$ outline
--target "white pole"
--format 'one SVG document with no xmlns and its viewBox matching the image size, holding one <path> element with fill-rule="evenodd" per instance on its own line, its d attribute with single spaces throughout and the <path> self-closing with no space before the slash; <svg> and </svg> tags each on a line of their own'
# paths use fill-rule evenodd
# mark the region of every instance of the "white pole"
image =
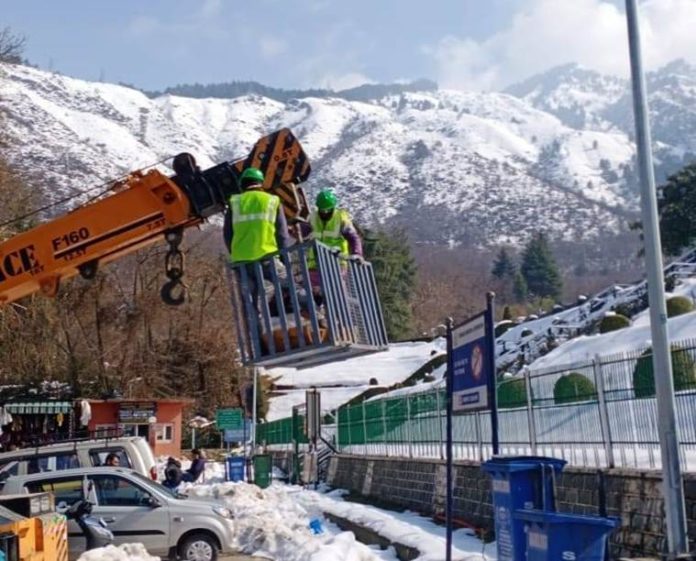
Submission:
<svg viewBox="0 0 696 561">
<path fill-rule="evenodd" d="M 663 267 L 654 172 L 652 158 L 648 106 L 642 63 L 639 26 L 636 0 L 626 0 L 626 6 L 632 78 L 638 164 L 640 174 L 643 228 L 653 354 L 653 369 L 655 381 L 659 438 L 661 451 L 664 496 L 668 544 L 668 557 L 672 558 L 688 552 L 687 530 L 685 504 L 679 461 L 678 427 L 676 423 L 674 388 L 667 328 L 667 314 L 664 290 Z"/>
</svg>

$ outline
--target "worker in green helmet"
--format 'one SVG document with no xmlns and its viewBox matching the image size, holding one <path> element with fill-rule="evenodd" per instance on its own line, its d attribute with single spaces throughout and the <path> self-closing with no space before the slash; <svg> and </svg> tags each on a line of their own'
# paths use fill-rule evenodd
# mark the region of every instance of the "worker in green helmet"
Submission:
<svg viewBox="0 0 696 561">
<path fill-rule="evenodd" d="M 262 170 L 249 166 L 242 173 L 239 180 L 242 193 L 230 196 L 223 229 L 223 233 L 231 264 L 245 266 L 249 292 L 257 310 L 260 291 L 259 280 L 264 284 L 263 292 L 268 299 L 273 292 L 273 278 L 272 267 L 283 284 L 287 277 L 285 269 L 280 260 L 268 257 L 291 245 L 286 219 L 279 197 L 263 189 L 264 177 Z M 262 279 L 257 279 L 252 264 L 261 260 Z M 241 278 L 240 267 L 235 267 L 238 278 Z"/>
<path fill-rule="evenodd" d="M 290 238 L 285 217 L 279 197 L 263 189 L 264 176 L 262 171 L 252 166 L 244 170 L 240 177 L 240 186 L 243 193 L 230 196 L 228 210 L 225 216 L 224 235 L 226 246 L 229 250 L 231 263 L 255 262 L 290 245 Z"/>
<path fill-rule="evenodd" d="M 311 213 L 309 219 L 309 224 L 311 228 L 311 234 L 314 239 L 332 248 L 339 250 L 340 254 L 346 257 L 350 256 L 361 261 L 363 257 L 362 242 L 348 211 L 338 207 L 338 198 L 331 189 L 322 189 L 315 199 L 316 210 Z M 313 286 L 318 286 L 320 281 L 314 254 L 310 254 L 308 264 L 310 271 L 310 278 Z"/>
</svg>

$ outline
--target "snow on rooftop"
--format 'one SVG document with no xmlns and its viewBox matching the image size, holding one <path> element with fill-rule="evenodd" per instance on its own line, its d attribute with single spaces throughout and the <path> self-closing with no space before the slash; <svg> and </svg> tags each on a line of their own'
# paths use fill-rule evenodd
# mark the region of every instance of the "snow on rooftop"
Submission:
<svg viewBox="0 0 696 561">
<path fill-rule="evenodd" d="M 444 352 L 446 345 L 444 339 L 440 338 L 430 342 L 391 343 L 388 350 L 343 361 L 300 370 L 292 368 L 273 368 L 268 371 L 276 386 L 292 386 L 293 389 L 271 398 L 267 420 L 274 420 L 290 416 L 294 405 L 305 403 L 305 390 L 315 385 L 321 391 L 322 409 L 334 409 L 375 385 L 386 387 L 405 380 L 435 356 Z M 376 379 L 377 384 L 369 385 L 372 378 Z"/>
<path fill-rule="evenodd" d="M 308 388 L 314 386 L 330 385 L 355 386 L 369 384 L 370 378 L 376 378 L 379 385 L 389 385 L 403 380 L 436 355 L 445 351 L 445 341 L 441 338 L 430 342 L 411 342 L 390 344 L 388 350 L 337 362 L 304 369 L 286 368 L 274 368 L 267 371 L 275 380 L 276 385 L 289 385 L 299 388 Z"/>
</svg>

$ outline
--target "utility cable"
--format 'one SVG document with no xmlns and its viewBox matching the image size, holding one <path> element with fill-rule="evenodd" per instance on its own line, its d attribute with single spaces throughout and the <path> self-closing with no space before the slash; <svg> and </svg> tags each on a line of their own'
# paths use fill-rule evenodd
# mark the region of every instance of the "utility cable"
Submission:
<svg viewBox="0 0 696 561">
<path fill-rule="evenodd" d="M 158 161 L 144 166 L 138 169 L 119 176 L 114 179 L 107 180 L 102 183 L 58 200 L 33 210 L 27 213 L 13 218 L 4 222 L 0 223 L 0 228 L 4 227 L 23 220 L 52 208 L 70 201 L 94 190 L 107 187 L 86 201 L 82 206 L 91 202 L 99 198 L 112 189 L 112 186 L 118 181 L 127 177 L 133 173 L 147 169 L 172 159 L 174 156 L 168 156 Z"/>
</svg>

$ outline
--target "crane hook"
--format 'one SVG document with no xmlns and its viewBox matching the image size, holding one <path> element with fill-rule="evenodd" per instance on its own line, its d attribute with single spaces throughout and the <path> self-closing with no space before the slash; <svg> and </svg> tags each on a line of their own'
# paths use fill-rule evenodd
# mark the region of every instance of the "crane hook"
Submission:
<svg viewBox="0 0 696 561">
<path fill-rule="evenodd" d="M 187 291 L 186 285 L 179 279 L 171 279 L 162 286 L 160 293 L 162 300 L 167 304 L 173 306 L 178 306 L 182 304 L 186 301 Z"/>
</svg>

